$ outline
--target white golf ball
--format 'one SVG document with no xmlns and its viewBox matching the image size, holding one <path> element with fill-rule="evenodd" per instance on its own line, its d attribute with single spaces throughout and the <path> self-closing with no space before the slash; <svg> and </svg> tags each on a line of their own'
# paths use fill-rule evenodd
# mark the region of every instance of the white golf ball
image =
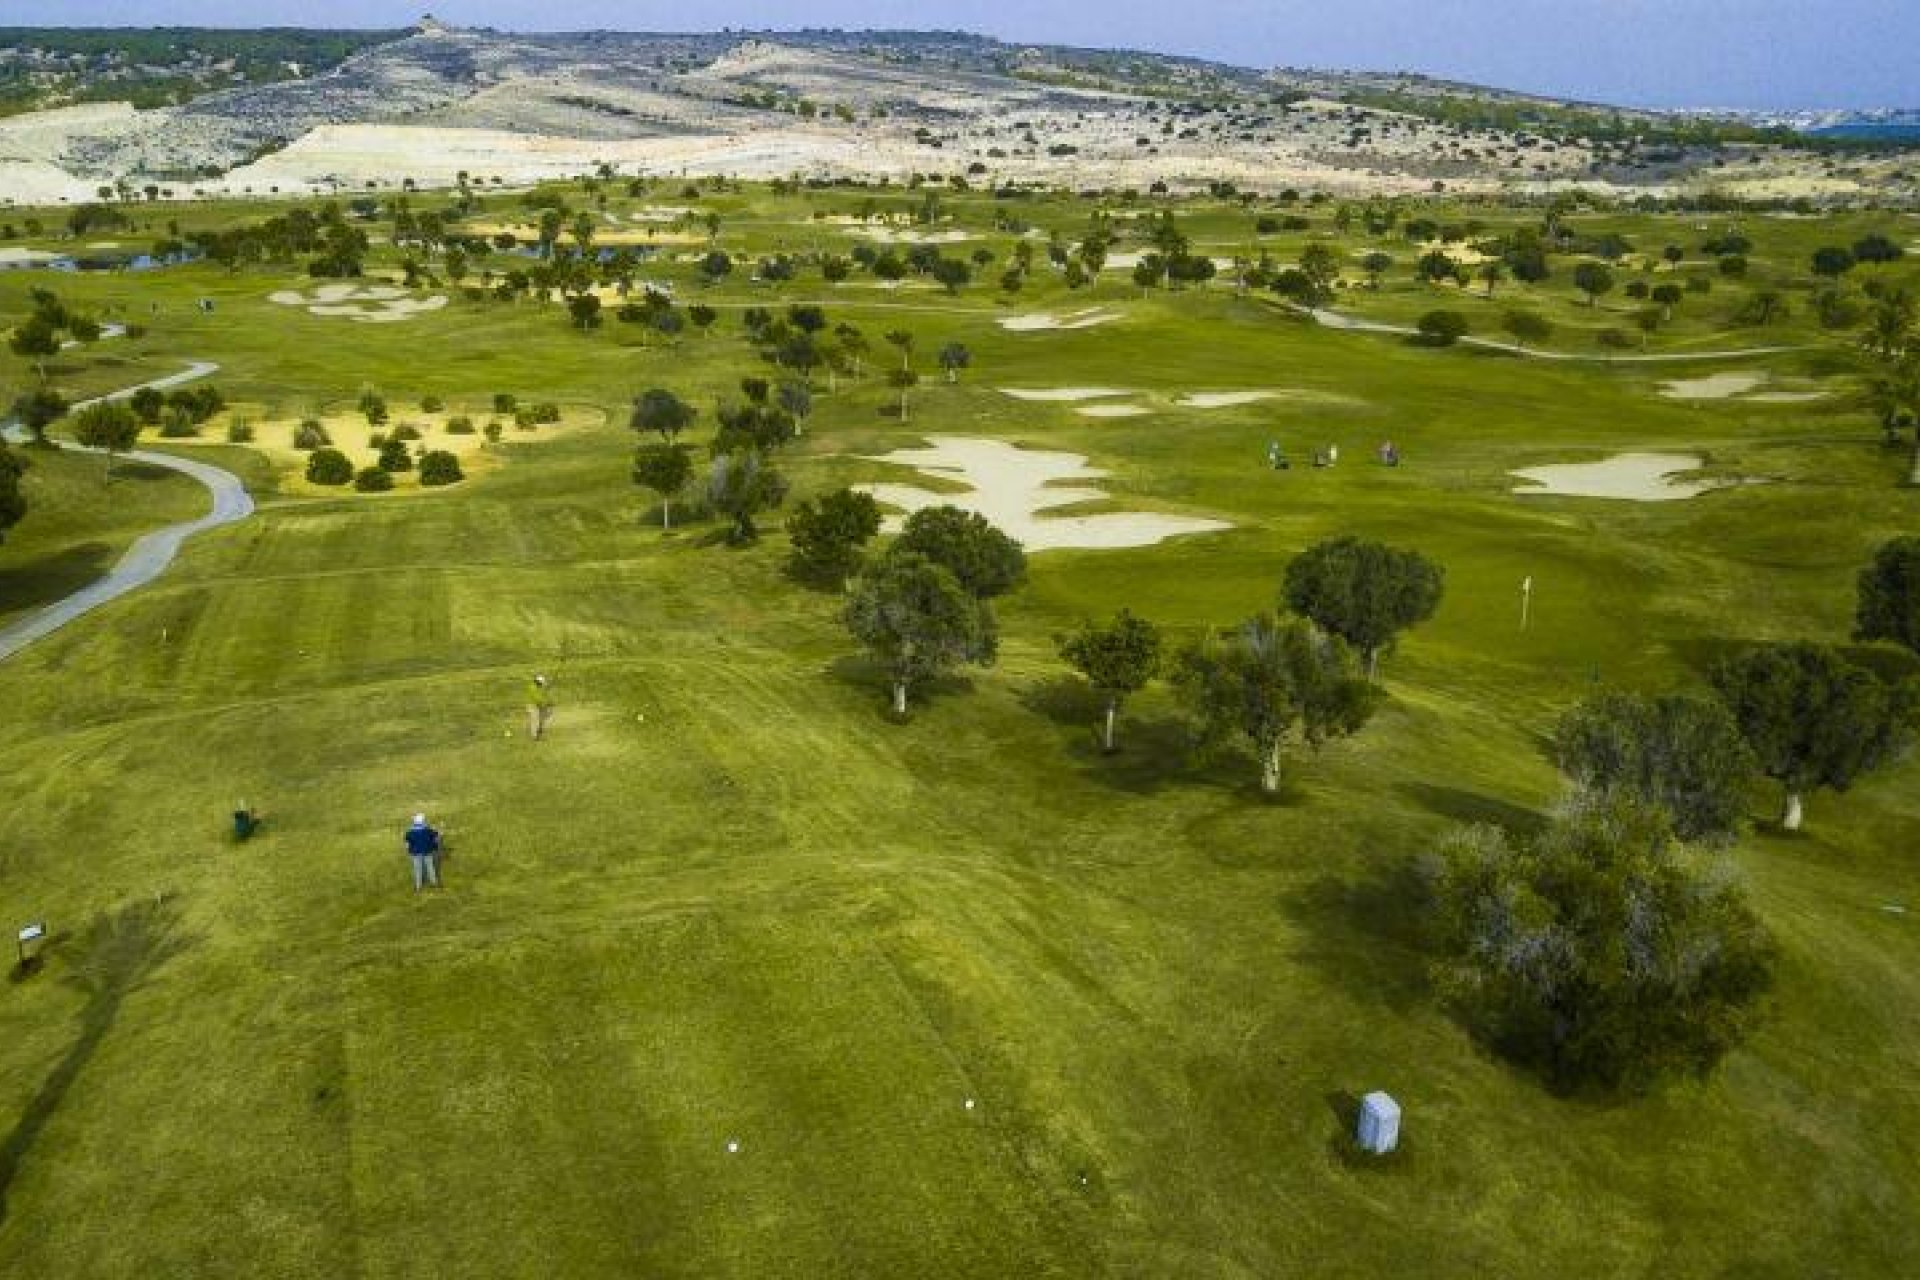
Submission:
<svg viewBox="0 0 1920 1280">
<path fill-rule="evenodd" d="M 729 1140 L 726 1144 L 726 1149 L 730 1154 L 739 1152 L 739 1142 L 736 1140 Z"/>
<path fill-rule="evenodd" d="M 964 1103 L 965 1108 L 970 1111 L 974 1109 L 975 1105 L 975 1100 L 971 1098 L 967 1098 Z"/>
</svg>

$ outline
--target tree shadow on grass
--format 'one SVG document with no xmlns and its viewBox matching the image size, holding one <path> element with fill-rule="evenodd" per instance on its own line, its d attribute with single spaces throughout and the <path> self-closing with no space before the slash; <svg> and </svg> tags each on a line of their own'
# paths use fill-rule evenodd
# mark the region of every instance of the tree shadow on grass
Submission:
<svg viewBox="0 0 1920 1280">
<path fill-rule="evenodd" d="M 81 544 L 0 570 L 0 609 L 27 611 L 63 598 L 104 576 L 113 563 L 112 547 L 96 541 Z"/>
<path fill-rule="evenodd" d="M 1360 1006 L 1380 1006 L 1399 1014 L 1429 1002 L 1432 992 L 1426 962 L 1427 937 L 1423 917 L 1428 894 L 1410 860 L 1402 859 L 1389 867 L 1363 871 L 1359 879 L 1326 874 L 1287 894 L 1280 903 L 1281 910 L 1300 928 L 1305 941 L 1292 955 Z"/>
<path fill-rule="evenodd" d="M 85 995 L 78 1036 L 23 1107 L 13 1128 L 0 1141 L 0 1225 L 4 1225 L 9 1211 L 8 1193 L 22 1165 L 73 1085 L 116 1023 L 123 1001 L 164 964 L 185 949 L 186 943 L 178 934 L 178 912 L 165 898 L 143 901 L 96 920 L 84 941 L 84 952 L 66 981 Z"/>
<path fill-rule="evenodd" d="M 1231 791 L 1244 791 L 1268 804 L 1289 805 L 1301 799 L 1296 789 L 1286 785 L 1275 797 L 1260 796 L 1256 787 L 1247 786 L 1252 764 L 1229 753 L 1218 759 L 1196 758 L 1189 724 L 1176 716 L 1144 717 L 1130 714 L 1123 705 L 1117 724 L 1114 750 L 1108 753 L 1100 739 L 1106 700 L 1079 677 L 1060 675 L 1030 682 L 1018 694 L 1021 706 L 1070 732 L 1064 750 L 1085 776 L 1113 789 L 1137 795 L 1154 794 L 1176 783 L 1206 782 Z"/>
<path fill-rule="evenodd" d="M 826 665 L 826 673 L 845 687 L 869 696 L 876 717 L 893 723 L 904 722 L 891 711 L 892 681 L 885 667 L 866 653 L 843 655 Z M 972 694 L 976 687 L 972 679 L 964 675 L 948 674 L 933 679 L 913 682 L 909 695 L 907 721 L 913 720 L 914 714 L 945 698 Z"/>
<path fill-rule="evenodd" d="M 1533 835 L 1544 829 L 1548 820 L 1545 814 L 1498 798 L 1467 790 L 1414 781 L 1395 783 L 1395 790 L 1433 814 L 1464 824 L 1491 824 L 1516 835 Z"/>
</svg>

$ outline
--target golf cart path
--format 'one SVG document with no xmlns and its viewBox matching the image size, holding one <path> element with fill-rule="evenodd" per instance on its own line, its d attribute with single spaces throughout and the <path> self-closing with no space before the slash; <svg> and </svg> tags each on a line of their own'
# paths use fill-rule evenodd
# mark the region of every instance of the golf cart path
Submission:
<svg viewBox="0 0 1920 1280">
<path fill-rule="evenodd" d="M 238 477 L 222 468 L 172 455 L 136 450 L 119 456 L 184 474 L 204 485 L 212 497 L 212 509 L 200 518 L 160 528 L 139 538 L 106 575 L 83 588 L 8 626 L 0 627 L 0 661 L 100 606 L 154 580 L 171 564 L 184 540 L 198 532 L 238 521 L 251 514 L 255 506 Z M 220 368 L 216 363 L 195 362 L 185 370 L 72 406 L 77 410 L 93 403 L 124 399 L 145 388 L 163 390 L 207 376 Z M 101 451 L 69 443 L 62 448 L 94 454 Z M 17 425 L 7 428 L 11 439 L 21 435 Z"/>
<path fill-rule="evenodd" d="M 1554 361 L 1652 364 L 1731 359 L 1812 350 L 1810 345 L 1789 345 L 1697 352 L 1612 355 L 1608 354 L 1592 355 L 1530 349 L 1517 344 L 1464 335 L 1457 344 L 1529 358 Z M 1420 331 L 1413 327 L 1366 320 L 1323 308 L 1296 308 L 1320 326 L 1334 330 L 1383 334 L 1404 337 L 1417 337 Z"/>
</svg>

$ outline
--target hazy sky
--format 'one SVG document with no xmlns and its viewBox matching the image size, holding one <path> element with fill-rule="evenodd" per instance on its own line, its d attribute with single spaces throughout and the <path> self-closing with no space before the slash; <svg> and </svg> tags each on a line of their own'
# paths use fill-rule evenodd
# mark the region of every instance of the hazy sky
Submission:
<svg viewBox="0 0 1920 1280">
<path fill-rule="evenodd" d="M 1249 65 L 1413 70 L 1507 87 L 1637 105 L 1745 107 L 1920 106 L 1920 0 L 1152 0 L 701 0 L 693 4 L 648 0 L 432 0 L 431 8 L 444 21 L 517 30 L 668 30 L 813 27 L 966 29 L 1010 40 L 1163 50 Z M 0 23 L 86 25 L 307 25 L 392 27 L 410 24 L 429 0 L 328 0 L 9 0 L 0 7 Z"/>
</svg>

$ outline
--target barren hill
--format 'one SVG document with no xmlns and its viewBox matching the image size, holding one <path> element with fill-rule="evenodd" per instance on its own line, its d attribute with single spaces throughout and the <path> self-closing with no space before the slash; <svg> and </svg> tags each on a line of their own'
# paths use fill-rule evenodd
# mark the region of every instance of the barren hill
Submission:
<svg viewBox="0 0 1920 1280">
<path fill-rule="evenodd" d="M 1313 187 L 1348 193 L 1544 189 L 1579 181 L 1621 191 L 1723 188 L 1735 194 L 1845 195 L 1898 184 L 1896 159 L 1868 156 L 1837 163 L 1735 123 L 1597 109 L 1406 76 L 1252 70 L 1153 54 L 1013 46 L 967 34 L 804 32 L 774 35 L 602 33 L 519 35 L 427 25 L 309 73 L 201 93 L 183 102 L 140 110 L 103 104 L 0 118 L 0 199 L 87 200 L 101 184 L 255 193 L 451 183 L 462 171 L 477 180 L 524 181 L 597 167 L 663 173 L 908 179 L 914 174 L 1101 188 L 1229 182 L 1246 189 Z"/>
</svg>

